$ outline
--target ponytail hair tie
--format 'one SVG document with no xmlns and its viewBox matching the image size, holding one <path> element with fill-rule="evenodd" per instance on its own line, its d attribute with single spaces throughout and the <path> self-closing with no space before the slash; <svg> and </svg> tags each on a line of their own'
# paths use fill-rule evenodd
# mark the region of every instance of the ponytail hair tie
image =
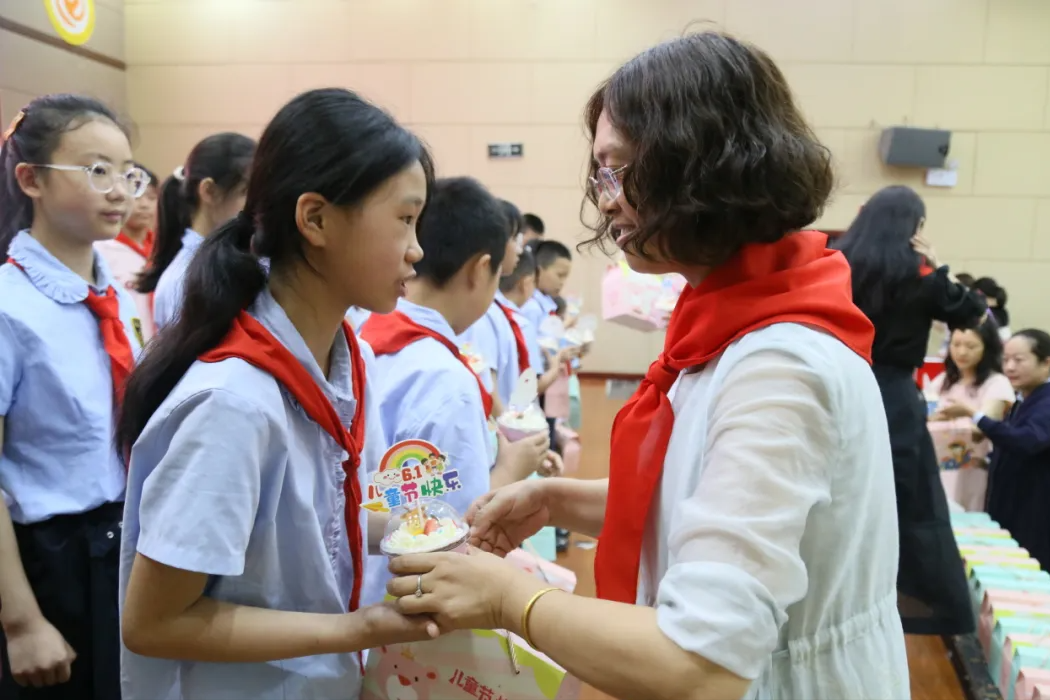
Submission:
<svg viewBox="0 0 1050 700">
<path fill-rule="evenodd" d="M 4 143 L 10 139 L 15 133 L 17 129 L 24 119 L 26 115 L 26 110 L 22 109 L 17 113 L 8 127 L 0 137 L 0 144 Z"/>
<path fill-rule="evenodd" d="M 181 182 L 185 180 L 185 172 L 184 168 L 181 164 L 173 171 L 172 175 L 176 180 Z"/>
</svg>

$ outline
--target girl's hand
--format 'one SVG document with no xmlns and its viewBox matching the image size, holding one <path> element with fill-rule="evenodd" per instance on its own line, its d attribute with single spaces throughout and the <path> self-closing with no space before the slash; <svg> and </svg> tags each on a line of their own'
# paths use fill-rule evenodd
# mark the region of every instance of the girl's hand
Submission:
<svg viewBox="0 0 1050 700">
<path fill-rule="evenodd" d="M 511 443 L 501 432 L 497 432 L 498 449 L 497 454 L 497 466 L 506 465 L 516 480 L 525 479 L 542 467 L 550 446 L 550 438 L 548 430 L 521 439 Z"/>
<path fill-rule="evenodd" d="M 364 618 L 373 647 L 394 644 L 423 641 L 438 637 L 441 633 L 439 627 L 432 617 L 425 615 L 404 615 L 394 602 L 385 602 L 360 609 L 360 613 Z"/>
<path fill-rule="evenodd" d="M 521 611 L 506 610 L 505 601 L 521 598 L 511 592 L 531 587 L 538 590 L 542 583 L 499 558 L 473 548 L 468 554 L 446 553 L 399 556 L 390 562 L 390 570 L 397 576 L 388 583 L 387 592 L 396 597 L 399 609 L 406 615 L 431 615 L 444 632 L 459 629 L 505 629 L 515 615 L 520 615 Z M 416 595 L 420 587 L 424 595 Z"/>
<path fill-rule="evenodd" d="M 517 548 L 529 537 L 537 533 L 541 528 L 550 524 L 551 515 L 543 480 L 528 480 L 512 484 L 482 496 L 472 504 L 466 516 L 467 522 L 471 524 L 470 543 L 481 550 L 503 556 Z"/>
<path fill-rule="evenodd" d="M 928 265 L 935 270 L 938 266 L 935 252 L 933 246 L 924 236 L 921 232 L 915 235 L 911 240 L 911 246 L 916 252 L 925 257 Z"/>
<path fill-rule="evenodd" d="M 17 684 L 26 687 L 40 688 L 65 683 L 70 679 L 71 666 L 77 655 L 58 630 L 41 616 L 23 626 L 6 630 L 7 648 L 13 678 Z"/>
</svg>

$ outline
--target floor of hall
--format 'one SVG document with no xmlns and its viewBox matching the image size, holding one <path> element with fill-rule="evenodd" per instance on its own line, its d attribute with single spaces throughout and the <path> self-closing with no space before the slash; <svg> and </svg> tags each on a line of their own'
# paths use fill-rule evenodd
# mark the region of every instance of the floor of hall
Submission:
<svg viewBox="0 0 1050 700">
<path fill-rule="evenodd" d="M 624 401 L 606 397 L 606 384 L 604 380 L 587 378 L 582 381 L 583 422 L 581 436 L 583 458 L 578 476 L 582 478 L 601 478 L 607 475 L 609 453 L 608 438 L 614 416 Z M 939 637 L 915 637 L 907 638 L 913 700 L 962 700 L 964 695 L 944 645 Z M 595 549 L 577 547 L 576 542 L 588 539 L 574 535 L 569 551 L 560 556 L 560 563 L 574 571 L 578 578 L 576 593 L 587 596 L 594 596 L 593 563 Z M 580 700 L 612 700 L 609 696 L 591 688 L 585 688 Z"/>
</svg>

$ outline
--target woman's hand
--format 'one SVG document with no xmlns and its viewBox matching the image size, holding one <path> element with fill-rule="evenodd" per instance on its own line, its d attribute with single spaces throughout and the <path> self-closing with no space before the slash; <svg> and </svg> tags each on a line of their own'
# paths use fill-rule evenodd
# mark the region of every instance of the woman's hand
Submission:
<svg viewBox="0 0 1050 700">
<path fill-rule="evenodd" d="M 439 627 L 432 617 L 425 615 L 404 615 L 394 602 L 385 602 L 360 609 L 360 613 L 363 617 L 371 639 L 375 642 L 374 646 L 422 641 L 438 637 L 441 633 Z"/>
<path fill-rule="evenodd" d="M 928 265 L 932 268 L 936 269 L 938 265 L 935 251 L 932 245 L 920 231 L 911 240 L 911 247 L 926 259 Z"/>
<path fill-rule="evenodd" d="M 976 411 L 972 408 L 962 403 L 952 403 L 939 408 L 937 413 L 943 420 L 947 420 L 959 418 L 971 418 L 975 415 Z"/>
<path fill-rule="evenodd" d="M 517 548 L 527 539 L 551 523 L 551 513 L 544 482 L 540 480 L 529 480 L 515 483 L 489 493 L 477 499 L 471 506 L 466 516 L 467 522 L 471 524 L 470 543 L 484 551 L 503 556 Z"/>
<path fill-rule="evenodd" d="M 23 626 L 14 627 L 6 630 L 7 651 L 9 656 L 12 676 L 19 686 L 39 688 L 64 683 L 70 679 L 71 667 L 77 655 L 57 629 L 43 617 L 39 616 Z"/>
<path fill-rule="evenodd" d="M 459 629 L 504 629 L 511 623 L 510 616 L 518 615 L 521 611 L 507 610 L 506 601 L 520 599 L 523 594 L 511 595 L 515 591 L 521 591 L 529 587 L 539 590 L 541 582 L 495 556 L 473 548 L 468 554 L 446 553 L 399 556 L 391 561 L 389 570 L 397 576 L 387 584 L 388 594 L 396 597 L 398 609 L 408 616 L 426 615 L 434 617 L 443 632 Z"/>
</svg>

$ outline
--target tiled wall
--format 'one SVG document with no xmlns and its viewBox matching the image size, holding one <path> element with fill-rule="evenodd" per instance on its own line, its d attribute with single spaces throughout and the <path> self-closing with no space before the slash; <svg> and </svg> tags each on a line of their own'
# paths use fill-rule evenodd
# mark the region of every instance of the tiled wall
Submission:
<svg viewBox="0 0 1050 700">
<path fill-rule="evenodd" d="M 126 77 L 122 70 L 74 55 L 64 50 L 0 29 L 0 123 L 5 127 L 23 105 L 39 95 L 55 92 L 81 92 L 102 99 L 120 111 L 126 111 Z M 121 61 L 124 57 L 124 0 L 95 0 L 97 15 L 94 33 L 84 47 L 104 56 Z M 44 3 L 39 0 L 0 0 L 0 17 L 22 26 L 57 37 L 48 17 Z"/>
<path fill-rule="evenodd" d="M 780 61 L 808 115 L 837 158 L 841 187 L 820 225 L 843 229 L 869 194 L 887 183 L 905 183 L 917 187 L 927 199 L 930 233 L 941 256 L 958 270 L 995 276 L 1010 289 L 1014 326 L 1050 324 L 1050 163 L 1050 0 L 128 0 L 125 9 L 128 107 L 141 132 L 137 153 L 156 170 L 171 171 L 197 139 L 222 128 L 256 135 L 281 102 L 309 87 L 335 85 L 355 88 L 385 106 L 430 141 L 443 174 L 474 174 L 499 194 L 544 217 L 553 236 L 571 243 L 580 235 L 581 172 L 588 150 L 579 124 L 582 107 L 594 85 L 640 48 L 681 32 L 692 20 L 707 20 L 760 44 Z M 881 128 L 895 123 L 953 129 L 952 156 L 959 161 L 959 184 L 951 189 L 925 188 L 922 173 L 882 167 L 874 148 Z M 639 373 L 656 354 L 662 338 L 603 325 L 590 370 Z M 586 256 L 578 261 L 571 283 L 595 309 L 604 259 Z M 519 161 L 488 161 L 487 142 L 524 142 L 526 156 Z"/>
</svg>

